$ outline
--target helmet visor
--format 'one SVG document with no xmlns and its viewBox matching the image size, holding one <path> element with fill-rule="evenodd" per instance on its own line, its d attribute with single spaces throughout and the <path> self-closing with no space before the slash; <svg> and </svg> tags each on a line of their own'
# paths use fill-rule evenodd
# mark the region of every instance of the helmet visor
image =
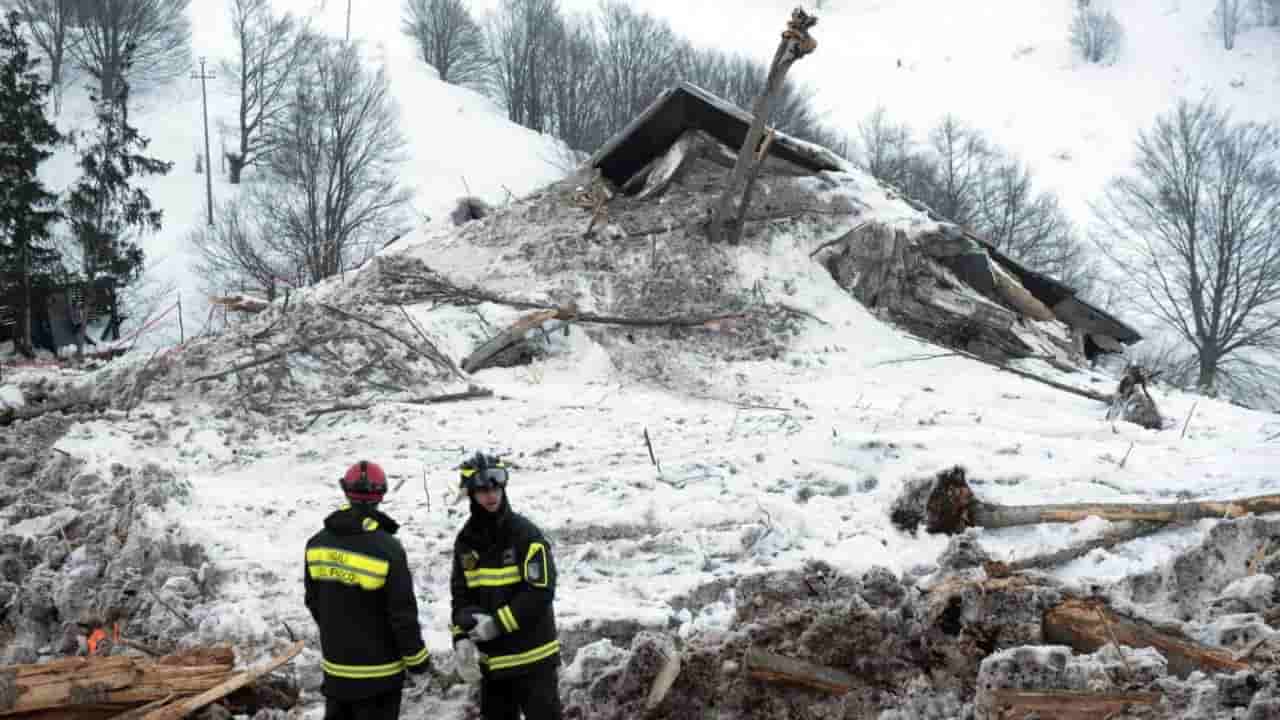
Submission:
<svg viewBox="0 0 1280 720">
<path fill-rule="evenodd" d="M 461 469 L 462 483 L 463 487 L 468 490 L 473 490 L 495 488 L 503 488 L 507 483 L 508 477 L 507 468 L 487 468 L 481 469 L 467 468 Z"/>
</svg>

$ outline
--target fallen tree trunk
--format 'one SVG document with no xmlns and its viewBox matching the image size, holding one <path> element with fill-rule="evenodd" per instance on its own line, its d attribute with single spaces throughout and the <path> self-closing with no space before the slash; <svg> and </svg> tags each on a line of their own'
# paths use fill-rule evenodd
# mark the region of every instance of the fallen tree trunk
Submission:
<svg viewBox="0 0 1280 720">
<path fill-rule="evenodd" d="M 1205 518 L 1236 518 L 1251 514 L 1280 512 L 1280 495 L 1255 496 L 1225 501 L 1207 501 L 1172 503 L 1088 503 L 1008 506 L 980 501 L 968 485 L 963 467 L 958 466 L 938 473 L 927 491 L 922 516 L 912 513 L 900 513 L 893 518 L 896 524 L 909 530 L 923 518 L 928 532 L 959 533 L 970 527 L 1000 528 L 1045 523 L 1072 523 L 1094 516 L 1113 521 L 1131 521 L 1165 523 L 1186 523 Z"/>
<path fill-rule="evenodd" d="M 839 670 L 790 658 L 754 648 L 749 648 L 745 658 L 745 666 L 749 676 L 753 679 L 799 685 L 837 694 L 843 694 L 862 685 L 856 677 Z"/>
<path fill-rule="evenodd" d="M 1022 718 L 1032 713 L 1042 720 L 1097 720 L 1121 713 L 1137 705 L 1156 705 L 1162 698 L 1161 694 L 1148 692 L 1102 693 L 1083 691 L 1053 690 L 1022 690 L 996 689 L 985 692 L 990 700 L 988 705 L 994 712 L 994 717 Z"/>
<path fill-rule="evenodd" d="M 1009 562 L 993 561 L 985 564 L 984 569 L 989 577 L 1001 577 L 1014 573 L 1032 569 L 1045 569 L 1059 566 L 1088 554 L 1094 550 L 1107 548 L 1161 531 L 1167 526 L 1162 523 L 1135 523 L 1128 527 L 1109 532 L 1100 537 L 1059 550 Z"/>
<path fill-rule="evenodd" d="M 1117 613 L 1102 601 L 1087 599 L 1069 599 L 1047 611 L 1044 616 L 1043 628 L 1046 641 L 1068 645 L 1080 652 L 1090 653 L 1112 642 L 1135 648 L 1153 647 L 1168 659 L 1169 672 L 1183 678 L 1197 670 L 1208 672 L 1233 672 L 1249 669 L 1249 664 L 1236 659 L 1226 650 L 1204 646 L 1178 633 L 1159 629 L 1145 621 Z"/>
</svg>

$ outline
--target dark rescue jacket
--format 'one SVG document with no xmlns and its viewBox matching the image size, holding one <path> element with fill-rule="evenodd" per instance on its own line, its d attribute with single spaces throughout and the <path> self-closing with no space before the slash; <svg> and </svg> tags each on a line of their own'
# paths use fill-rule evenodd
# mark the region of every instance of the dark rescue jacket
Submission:
<svg viewBox="0 0 1280 720">
<path fill-rule="evenodd" d="M 469 615 L 478 611 L 495 617 L 502 632 L 496 639 L 476 644 L 482 655 L 481 666 L 486 677 L 499 678 L 523 675 L 542 663 L 560 663 L 559 646 L 553 607 L 556 582 L 556 572 L 550 544 L 535 525 L 525 517 L 511 511 L 504 491 L 502 506 L 498 513 L 489 513 L 472 500 L 472 515 L 456 538 L 451 583 L 453 623 L 451 630 L 455 643 L 467 636 L 466 629 L 470 629 Z"/>
<path fill-rule="evenodd" d="M 420 630 L 417 605 L 405 551 L 394 535 L 399 525 L 377 509 L 357 505 L 344 507 L 325 518 L 325 528 L 311 538 L 306 546 L 305 602 L 320 630 L 324 669 L 323 695 L 341 700 L 358 700 L 401 689 L 404 671 L 430 661 Z"/>
</svg>

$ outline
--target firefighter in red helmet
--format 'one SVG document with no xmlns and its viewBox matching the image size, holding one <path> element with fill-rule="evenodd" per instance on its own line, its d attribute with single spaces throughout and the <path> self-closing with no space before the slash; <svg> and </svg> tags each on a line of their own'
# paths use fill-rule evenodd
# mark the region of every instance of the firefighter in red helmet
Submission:
<svg viewBox="0 0 1280 720">
<path fill-rule="evenodd" d="M 324 675 L 322 691 L 326 698 L 325 720 L 395 720 L 399 715 L 405 672 L 417 674 L 434 673 L 421 633 L 416 600 L 405 551 L 395 536 L 399 524 L 378 509 L 387 489 L 387 477 L 379 464 L 363 460 L 351 466 L 338 482 L 349 503 L 325 518 L 324 528 L 310 539 L 306 546 L 305 602 L 320 630 Z"/>
</svg>

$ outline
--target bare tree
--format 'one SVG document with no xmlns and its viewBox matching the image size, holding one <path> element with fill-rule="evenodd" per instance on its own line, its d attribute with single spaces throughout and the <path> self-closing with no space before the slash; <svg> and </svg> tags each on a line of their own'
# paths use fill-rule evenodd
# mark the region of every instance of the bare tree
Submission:
<svg viewBox="0 0 1280 720">
<path fill-rule="evenodd" d="M 1280 181 L 1276 145 L 1280 137 L 1275 126 L 1232 122 L 1228 114 L 1207 99 L 1195 104 L 1183 101 L 1138 136 L 1133 174 L 1112 180 L 1095 211 L 1102 233 L 1098 244 L 1119 267 L 1133 291 L 1150 304 L 1148 310 L 1193 348 L 1197 359 L 1196 386 L 1204 390 L 1255 391 L 1269 371 L 1256 355 L 1280 351 Z"/>
<path fill-rule="evenodd" d="M 610 133 L 606 114 L 599 99 L 602 79 L 597 71 L 597 43 L 592 19 L 584 14 L 559 19 L 553 38 L 547 71 L 550 112 L 552 120 L 549 130 L 564 141 L 570 148 L 586 152 L 593 150 L 604 142 Z"/>
<path fill-rule="evenodd" d="M 969 224 L 975 219 L 989 173 L 996 154 L 984 134 L 959 120 L 955 115 L 947 114 L 929 134 L 929 146 L 935 157 L 936 171 L 929 188 L 928 196 L 922 199 L 935 211 L 956 223 Z"/>
<path fill-rule="evenodd" d="M 622 0 L 601 0 L 598 51 L 601 101 L 608 118 L 607 122 L 611 132 L 621 129 L 665 89 L 678 81 L 678 63 L 681 47 L 675 34 L 668 23 L 649 14 L 638 11 Z"/>
<path fill-rule="evenodd" d="M 548 129 L 549 122 L 548 101 L 546 90 L 547 65 L 546 60 L 553 45 L 555 30 L 560 21 L 559 0 L 501 0 L 498 8 L 489 18 L 486 36 L 492 61 L 491 80 L 498 101 L 506 108 L 511 121 L 540 132 Z"/>
<path fill-rule="evenodd" d="M 410 195 L 398 182 L 398 169 L 404 157 L 405 140 L 399 130 L 397 112 L 383 68 L 371 73 L 362 66 L 358 47 L 352 44 L 326 43 L 315 52 L 296 83 L 292 104 L 283 128 L 287 141 L 279 143 L 266 161 L 267 177 L 253 187 L 253 205 L 265 224 L 264 241 L 268 257 L 282 257 L 305 283 L 316 283 L 368 258 L 398 226 L 400 214 Z"/>
<path fill-rule="evenodd" d="M 1083 59 L 1090 63 L 1101 63 L 1114 58 L 1123 40 L 1123 30 L 1119 22 L 1110 11 L 1090 8 L 1088 4 L 1079 4 L 1074 15 L 1069 30 L 1069 41 L 1072 47 L 1080 53 Z"/>
<path fill-rule="evenodd" d="M 76 17 L 77 8 L 83 0 L 13 0 L 13 8 L 19 12 L 30 31 L 33 40 L 49 59 L 50 73 L 49 83 L 54 88 L 55 110 L 60 111 L 61 103 L 61 91 L 64 81 L 65 59 L 70 46 L 76 42 L 77 36 L 72 30 Z"/>
<path fill-rule="evenodd" d="M 79 41 L 69 48 L 78 65 L 100 83 L 100 98 L 119 97 L 122 81 L 127 81 L 131 90 L 135 92 L 175 78 L 190 69 L 190 25 L 186 15 L 190 0 L 87 0 L 79 5 Z"/>
<path fill-rule="evenodd" d="M 727 54 L 718 50 L 700 50 L 686 49 L 683 53 L 683 78 L 745 109 L 751 108 L 762 90 L 768 75 L 768 64 L 745 56 Z M 827 131 L 819 122 L 813 107 L 813 91 L 787 79 L 778 91 L 772 106 L 771 126 L 791 135 L 816 142 L 831 141 Z"/>
<path fill-rule="evenodd" d="M 1038 270 L 1059 276 L 1073 263 L 1082 250 L 1078 242 L 1074 242 L 1074 233 L 1055 196 L 1047 193 L 1036 193 L 1029 167 L 1015 158 L 1005 158 L 992 167 L 980 197 L 973 223 L 974 228 L 1000 250 Z"/>
<path fill-rule="evenodd" d="M 272 12 L 269 0 L 230 0 L 231 17 L 238 51 L 236 59 L 222 62 L 223 73 L 237 80 L 240 93 L 238 113 L 238 145 L 236 150 L 225 152 L 230 182 L 238 185 L 244 168 L 259 164 L 280 139 L 280 125 L 288 109 L 293 81 L 314 49 L 315 39 L 307 24 L 288 13 L 277 15 Z"/>
<path fill-rule="evenodd" d="M 437 70 L 441 81 L 462 85 L 477 85 L 484 81 L 488 72 L 488 62 L 483 31 L 472 17 L 463 0 L 405 0 L 402 21 L 402 31 L 417 42 L 423 60 Z"/>
<path fill-rule="evenodd" d="M 909 126 L 892 122 L 885 107 L 881 106 L 872 111 L 858 126 L 858 137 L 859 143 L 858 164 L 877 180 L 899 185 L 907 173 L 907 167 L 914 145 Z"/>
<path fill-rule="evenodd" d="M 1212 21 L 1213 28 L 1222 40 L 1224 49 L 1230 51 L 1234 49 L 1236 37 L 1242 28 L 1244 19 L 1244 0 L 1216 0 Z"/>
<path fill-rule="evenodd" d="M 302 284 L 295 268 L 291 268 L 285 258 L 273 252 L 264 239 L 266 232 L 255 208 L 239 200 L 231 200 L 221 208 L 213 226 L 199 228 L 192 233 L 189 239 L 197 254 L 195 269 L 204 284 L 203 290 L 210 294 L 215 294 L 228 287 L 246 288 L 261 293 L 269 300 L 274 300 L 282 287 Z"/>
</svg>

